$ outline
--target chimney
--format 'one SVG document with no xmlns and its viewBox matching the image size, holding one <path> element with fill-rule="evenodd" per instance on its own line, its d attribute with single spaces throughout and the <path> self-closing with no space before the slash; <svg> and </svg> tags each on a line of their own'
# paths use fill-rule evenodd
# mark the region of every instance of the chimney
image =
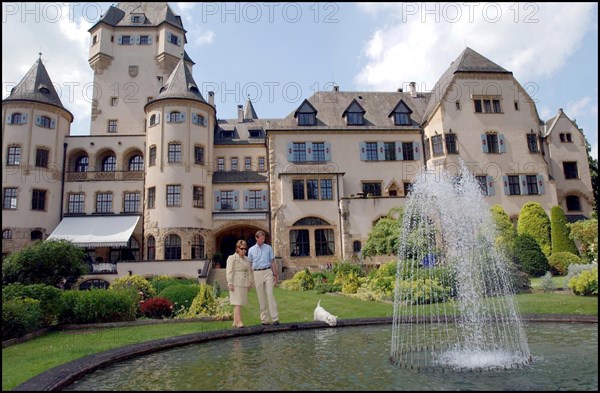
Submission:
<svg viewBox="0 0 600 393">
<path fill-rule="evenodd" d="M 244 119 L 243 112 L 243 105 L 239 105 L 237 106 L 238 110 L 238 123 L 243 123 Z"/>
<path fill-rule="evenodd" d="M 208 99 L 209 97 L 208 103 L 213 106 L 214 106 L 214 91 L 209 91 L 208 94 Z"/>
<path fill-rule="evenodd" d="M 416 83 L 414 82 L 410 82 L 409 85 L 409 91 L 411 95 L 412 98 L 417 98 Z"/>
<path fill-rule="evenodd" d="M 397 92 L 402 93 L 403 92 L 403 88 L 399 88 L 398 87 Z"/>
<path fill-rule="evenodd" d="M 339 86 L 336 84 L 333 85 L 333 90 L 334 92 L 338 92 L 339 90 Z"/>
</svg>

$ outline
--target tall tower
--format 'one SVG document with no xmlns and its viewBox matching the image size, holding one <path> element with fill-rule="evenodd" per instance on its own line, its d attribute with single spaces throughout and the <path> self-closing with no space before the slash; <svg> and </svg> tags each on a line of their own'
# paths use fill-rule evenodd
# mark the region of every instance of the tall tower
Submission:
<svg viewBox="0 0 600 393">
<path fill-rule="evenodd" d="M 149 3 L 133 2 L 122 2 L 110 7 L 106 13 L 90 30 L 91 40 L 89 63 L 94 72 L 91 125 L 91 135 L 119 134 L 124 135 L 139 135 L 145 133 L 144 106 L 153 99 L 178 62 L 186 42 L 185 31 L 180 17 L 174 14 L 166 2 Z M 191 67 L 194 63 L 185 53 L 185 61 Z"/>
<path fill-rule="evenodd" d="M 18 250 L 35 240 L 45 239 L 60 221 L 61 217 L 63 173 L 65 149 L 64 141 L 70 130 L 73 116 L 63 105 L 42 62 L 41 55 L 17 86 L 12 89 L 11 93 L 2 103 L 3 201 L 3 231 L 2 252 L 6 253 Z"/>
<path fill-rule="evenodd" d="M 209 168 L 212 161 L 213 132 L 216 116 L 215 108 L 204 100 L 183 57 L 173 71 L 155 99 L 148 103 L 145 108 L 148 127 L 146 141 L 147 148 L 145 192 L 146 197 L 144 223 L 144 231 L 147 243 L 155 245 L 156 259 L 193 259 L 204 258 L 208 251 L 212 251 L 212 245 L 205 240 L 212 239 L 212 172 Z M 174 255 L 170 250 L 181 250 L 181 255 Z"/>
</svg>

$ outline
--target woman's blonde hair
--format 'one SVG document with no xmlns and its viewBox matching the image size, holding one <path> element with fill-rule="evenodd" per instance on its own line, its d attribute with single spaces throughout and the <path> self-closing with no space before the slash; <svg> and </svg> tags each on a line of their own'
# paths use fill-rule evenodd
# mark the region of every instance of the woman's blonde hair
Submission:
<svg viewBox="0 0 600 393">
<path fill-rule="evenodd" d="M 247 249 L 247 244 L 245 240 L 238 240 L 236 244 L 236 252 L 241 246 L 245 246 Z"/>
</svg>

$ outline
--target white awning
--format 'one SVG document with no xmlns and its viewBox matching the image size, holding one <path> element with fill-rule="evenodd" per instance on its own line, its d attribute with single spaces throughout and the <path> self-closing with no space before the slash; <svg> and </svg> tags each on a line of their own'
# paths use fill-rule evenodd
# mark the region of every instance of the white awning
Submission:
<svg viewBox="0 0 600 393">
<path fill-rule="evenodd" d="M 95 217 L 87 216 L 81 217 L 65 217 L 48 238 L 47 240 L 52 240 L 63 239 L 68 240 L 81 247 L 126 247 L 131 236 L 139 220 L 140 216 L 99 216 Z"/>
</svg>

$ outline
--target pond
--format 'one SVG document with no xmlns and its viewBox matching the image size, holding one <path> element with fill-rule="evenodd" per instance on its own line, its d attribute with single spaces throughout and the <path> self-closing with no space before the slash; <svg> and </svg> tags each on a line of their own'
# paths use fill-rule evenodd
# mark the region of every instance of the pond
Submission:
<svg viewBox="0 0 600 393">
<path fill-rule="evenodd" d="M 527 323 L 525 327 L 533 360 L 531 365 L 517 369 L 497 371 L 425 372 L 397 367 L 390 363 L 391 325 L 377 325 L 316 329 L 238 337 L 182 347 L 138 357 L 95 371 L 63 390 L 275 390 L 485 390 L 598 390 L 598 324 L 568 323 Z"/>
</svg>

